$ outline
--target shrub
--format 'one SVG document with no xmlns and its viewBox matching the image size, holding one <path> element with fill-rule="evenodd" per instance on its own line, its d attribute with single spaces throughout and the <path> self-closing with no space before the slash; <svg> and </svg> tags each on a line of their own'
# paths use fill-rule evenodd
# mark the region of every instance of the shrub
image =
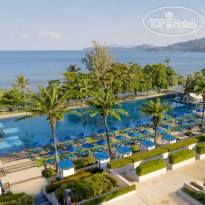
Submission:
<svg viewBox="0 0 205 205">
<path fill-rule="evenodd" d="M 79 170 L 81 171 L 78 171 L 74 174 L 70 176 L 63 178 L 61 181 L 55 182 L 46 186 L 46 192 L 49 193 L 53 192 L 58 188 L 64 183 L 70 182 L 72 181 L 76 181 L 83 178 L 90 176 L 92 174 L 89 172 L 87 172 L 83 170 Z"/>
<path fill-rule="evenodd" d="M 193 136 L 195 136 L 193 135 L 195 134 L 190 131 L 189 131 L 185 133 L 185 135 L 190 137 Z"/>
<path fill-rule="evenodd" d="M 199 154 L 204 154 L 205 152 L 205 143 L 201 144 L 196 146 L 196 152 Z"/>
<path fill-rule="evenodd" d="M 199 142 L 199 138 L 192 138 L 187 140 L 186 140 L 179 142 L 178 142 L 174 144 L 161 147 L 154 150 L 149 151 L 141 153 L 136 154 L 129 157 L 128 157 L 121 159 L 115 160 L 108 163 L 108 168 L 113 169 L 121 167 L 132 163 L 144 160 L 155 156 L 163 154 L 168 152 L 173 151 L 177 149 L 185 147 L 189 145 L 194 144 L 198 142 Z"/>
<path fill-rule="evenodd" d="M 79 169 L 87 166 L 91 164 L 93 164 L 94 160 L 94 157 L 92 156 L 88 156 L 87 158 L 83 159 L 81 159 L 74 161 L 75 167 L 77 169 Z"/>
<path fill-rule="evenodd" d="M 81 204 L 84 205 L 94 205 L 99 204 L 106 201 L 110 200 L 119 196 L 127 193 L 132 191 L 136 189 L 136 187 L 137 186 L 133 185 L 131 186 L 117 190 L 111 193 L 106 194 L 102 196 L 96 198 L 83 203 Z"/>
<path fill-rule="evenodd" d="M 78 202 L 83 200 L 84 199 L 88 199 L 90 198 L 112 190 L 115 186 L 116 188 L 117 183 L 116 179 L 107 173 L 105 172 L 101 173 L 100 173 L 84 178 L 77 181 L 73 181 L 68 183 L 64 183 L 61 187 L 56 190 L 55 194 L 59 202 L 62 203 L 63 199 L 62 191 L 70 187 L 72 190 L 72 195 L 71 197 L 72 201 Z"/>
<path fill-rule="evenodd" d="M 202 192 L 198 191 L 194 193 L 195 198 L 199 200 L 202 200 L 204 198 L 204 194 Z"/>
<path fill-rule="evenodd" d="M 178 163 L 189 159 L 194 157 L 195 155 L 195 154 L 194 150 L 193 150 L 186 149 L 172 154 L 169 156 L 169 163 L 173 164 L 177 164 Z"/>
<path fill-rule="evenodd" d="M 17 200 L 18 198 L 22 198 L 20 197 L 27 195 L 24 193 L 18 193 L 20 194 L 16 194 L 2 195 L 0 198 L 0 202 L 6 202 L 14 200 Z"/>
<path fill-rule="evenodd" d="M 140 176 L 142 176 L 149 173 L 153 172 L 166 167 L 166 162 L 162 159 L 158 159 L 156 160 L 152 160 L 140 165 L 136 168 L 136 174 Z"/>
<path fill-rule="evenodd" d="M 50 167 L 48 168 L 47 169 L 42 171 L 43 176 L 45 176 L 47 178 L 51 177 L 55 175 L 55 171 Z"/>
<path fill-rule="evenodd" d="M 199 139 L 201 142 L 205 142 L 205 134 L 202 134 L 199 138 Z"/>
<path fill-rule="evenodd" d="M 133 152 L 135 152 L 139 151 L 139 147 L 137 145 L 133 145 L 131 148 Z"/>
</svg>

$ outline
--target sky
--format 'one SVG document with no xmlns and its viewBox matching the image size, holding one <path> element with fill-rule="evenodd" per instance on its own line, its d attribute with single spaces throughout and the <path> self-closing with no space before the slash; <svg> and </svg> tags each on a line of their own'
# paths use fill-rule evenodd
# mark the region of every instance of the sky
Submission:
<svg viewBox="0 0 205 205">
<path fill-rule="evenodd" d="M 163 36 L 147 30 L 143 24 L 143 19 L 146 14 L 152 10 L 160 7 L 169 6 L 181 6 L 193 9 L 200 13 L 205 17 L 205 0 L 174 0 L 170 1 L 166 0 L 82 0 L 34 0 L 0 0 L 0 50 L 80 50 L 86 47 L 92 46 L 92 41 L 95 40 L 100 43 L 106 43 L 106 45 L 111 45 L 116 44 L 121 46 L 147 44 L 153 44 L 159 46 L 163 46 L 179 42 L 205 37 L 205 26 L 193 33 L 185 36 Z"/>
</svg>

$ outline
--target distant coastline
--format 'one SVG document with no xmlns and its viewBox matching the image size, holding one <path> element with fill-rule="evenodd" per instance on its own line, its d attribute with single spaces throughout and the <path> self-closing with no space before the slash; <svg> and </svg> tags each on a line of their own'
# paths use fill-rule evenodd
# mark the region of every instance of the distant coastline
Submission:
<svg viewBox="0 0 205 205">
<path fill-rule="evenodd" d="M 200 38 L 202 39 L 197 39 L 184 42 L 181 42 L 170 45 L 163 47 L 159 47 L 147 44 L 144 44 L 136 46 L 128 47 L 124 46 L 110 46 L 109 49 L 111 51 L 151 51 L 155 52 L 156 51 L 160 52 L 160 51 L 164 52 L 168 51 L 166 52 L 205 52 L 205 38 Z M 91 48 L 84 48 L 83 50 L 87 51 L 91 51 L 93 49 Z"/>
</svg>

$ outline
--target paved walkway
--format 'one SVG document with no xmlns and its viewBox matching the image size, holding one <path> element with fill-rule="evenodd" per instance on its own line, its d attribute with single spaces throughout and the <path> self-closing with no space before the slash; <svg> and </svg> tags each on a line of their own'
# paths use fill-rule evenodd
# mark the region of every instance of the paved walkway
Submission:
<svg viewBox="0 0 205 205">
<path fill-rule="evenodd" d="M 142 182 L 138 182 L 130 181 L 131 183 L 135 184 L 138 191 L 138 196 L 133 195 L 112 204 L 113 205 L 124 205 L 122 204 L 136 205 L 134 204 L 141 205 L 147 204 L 154 205 L 191 205 L 188 202 L 176 194 L 177 189 L 183 186 L 184 182 L 199 181 L 204 182 L 205 178 L 205 159 L 201 160 L 197 160 L 196 162 L 186 166 L 179 168 L 175 170 L 168 170 L 167 173 Z M 139 201 L 140 197 L 144 200 Z M 143 202 L 146 201 L 147 203 Z"/>
</svg>

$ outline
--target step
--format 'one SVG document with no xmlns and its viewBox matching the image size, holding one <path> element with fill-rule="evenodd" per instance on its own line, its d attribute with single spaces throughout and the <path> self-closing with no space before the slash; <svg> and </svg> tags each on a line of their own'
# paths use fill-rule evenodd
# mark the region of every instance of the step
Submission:
<svg viewBox="0 0 205 205">
<path fill-rule="evenodd" d="M 16 161 L 24 159 L 29 159 L 29 157 L 27 156 L 23 157 L 13 158 L 2 160 L 1 159 L 2 164 L 8 163 L 14 161 Z"/>
<path fill-rule="evenodd" d="M 33 161 L 27 161 L 29 162 L 25 162 L 16 164 L 9 166 L 4 167 L 4 169 L 16 168 L 26 165 L 31 164 L 35 165 Z"/>
<path fill-rule="evenodd" d="M 37 166 L 33 165 L 28 165 L 30 166 L 26 166 L 16 169 L 15 168 L 13 169 L 5 170 L 7 176 L 8 173 L 9 174 L 16 172 L 17 172 L 28 169 L 35 167 Z"/>
<path fill-rule="evenodd" d="M 51 204 L 43 194 L 37 194 L 39 195 L 35 195 L 34 198 L 34 204 L 37 205 L 50 205 Z"/>
<path fill-rule="evenodd" d="M 23 183 L 34 180 L 41 178 L 42 178 L 42 174 L 41 176 L 34 177 L 23 180 L 13 183 L 10 185 L 12 186 Z"/>
<path fill-rule="evenodd" d="M 0 156 L 0 160 L 5 157 L 18 156 L 27 154 L 28 155 L 26 151 L 20 151 L 22 152 L 18 152 L 6 154 Z"/>
</svg>

